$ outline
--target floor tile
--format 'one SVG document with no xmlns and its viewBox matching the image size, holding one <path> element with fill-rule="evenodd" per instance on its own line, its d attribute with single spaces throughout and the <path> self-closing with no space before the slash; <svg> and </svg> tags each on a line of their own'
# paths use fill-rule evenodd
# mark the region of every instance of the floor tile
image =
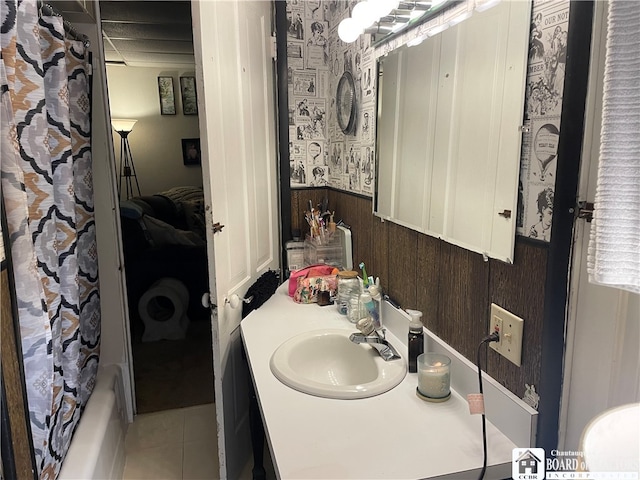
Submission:
<svg viewBox="0 0 640 480">
<path fill-rule="evenodd" d="M 126 461 L 123 476 L 123 480 L 180 480 L 183 478 L 183 452 L 182 443 L 175 443 L 154 447 L 141 449 L 127 453 Z"/>
<path fill-rule="evenodd" d="M 184 413 L 181 409 L 177 409 L 154 413 L 138 415 L 129 427 L 126 438 L 125 447 L 127 452 L 170 444 L 182 443 L 184 436 Z"/>
<path fill-rule="evenodd" d="M 219 478 L 219 463 L 218 458 L 217 445 L 200 441 L 184 442 L 183 463 L 183 480 L 207 480 Z"/>
<path fill-rule="evenodd" d="M 216 419 L 215 404 L 213 403 L 206 405 L 191 407 L 183 409 L 184 415 L 184 442 L 197 441 L 205 442 L 217 448 L 217 426 Z"/>
</svg>

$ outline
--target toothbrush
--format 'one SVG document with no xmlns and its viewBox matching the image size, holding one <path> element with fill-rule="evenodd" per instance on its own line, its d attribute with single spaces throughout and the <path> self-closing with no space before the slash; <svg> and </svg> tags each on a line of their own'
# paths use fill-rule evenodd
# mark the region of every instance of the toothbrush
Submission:
<svg viewBox="0 0 640 480">
<path fill-rule="evenodd" d="M 362 270 L 363 280 L 363 286 L 366 288 L 368 288 L 369 284 L 368 276 L 367 275 L 364 262 L 360 262 L 359 266 Z"/>
</svg>

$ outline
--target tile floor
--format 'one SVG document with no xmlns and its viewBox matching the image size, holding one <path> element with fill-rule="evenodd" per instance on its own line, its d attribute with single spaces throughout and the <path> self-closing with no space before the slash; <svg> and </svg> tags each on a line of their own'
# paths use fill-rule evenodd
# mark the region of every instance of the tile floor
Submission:
<svg viewBox="0 0 640 480">
<path fill-rule="evenodd" d="M 123 480 L 174 480 L 217 479 L 219 475 L 215 412 L 215 403 L 138 415 L 128 429 L 125 442 L 126 459 Z M 265 465 L 267 469 L 267 478 L 275 478 L 268 453 L 265 448 Z M 251 480 L 252 459 L 243 471 L 242 480 Z"/>
</svg>

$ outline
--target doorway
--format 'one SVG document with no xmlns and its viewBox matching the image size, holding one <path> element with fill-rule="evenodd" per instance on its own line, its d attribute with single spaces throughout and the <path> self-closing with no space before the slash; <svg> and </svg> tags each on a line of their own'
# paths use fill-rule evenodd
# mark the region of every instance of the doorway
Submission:
<svg viewBox="0 0 640 480">
<path fill-rule="evenodd" d="M 116 181 L 120 196 L 121 237 L 124 253 L 136 410 L 140 414 L 214 403 L 213 364 L 210 311 L 201 305 L 201 297 L 208 289 L 208 271 L 202 171 L 200 159 L 199 134 L 190 2 L 173 2 L 103 1 L 100 5 L 111 118 L 138 120 L 124 136 L 114 133 L 116 159 Z M 121 166 L 121 144 L 126 136 L 130 150 L 130 166 Z"/>
</svg>

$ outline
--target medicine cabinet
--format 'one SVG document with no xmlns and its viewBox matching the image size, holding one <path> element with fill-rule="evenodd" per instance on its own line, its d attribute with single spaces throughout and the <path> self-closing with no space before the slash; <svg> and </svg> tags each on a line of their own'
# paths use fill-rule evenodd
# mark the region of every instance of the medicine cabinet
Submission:
<svg viewBox="0 0 640 480">
<path fill-rule="evenodd" d="M 380 217 L 490 257 L 513 263 L 519 172 L 530 21 L 531 2 L 503 2 L 485 12 L 475 12 L 472 17 L 415 46 L 399 48 L 379 59 L 379 82 L 377 146 L 378 168 L 374 213 Z"/>
</svg>

